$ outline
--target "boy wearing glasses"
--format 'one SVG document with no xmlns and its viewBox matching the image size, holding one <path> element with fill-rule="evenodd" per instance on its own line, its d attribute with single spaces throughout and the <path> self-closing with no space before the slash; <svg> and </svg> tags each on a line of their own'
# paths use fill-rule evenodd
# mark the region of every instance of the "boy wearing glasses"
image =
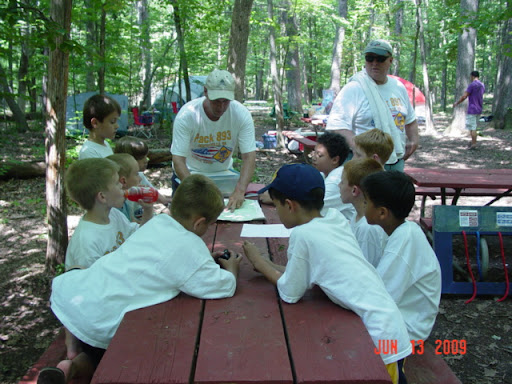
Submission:
<svg viewBox="0 0 512 384">
<path fill-rule="evenodd" d="M 386 169 L 393 169 L 403 171 L 404 161 L 413 154 L 418 145 L 419 137 L 416 116 L 405 87 L 400 81 L 387 76 L 393 61 L 391 44 L 384 40 L 374 40 L 368 44 L 364 51 L 365 67 L 362 71 L 353 76 L 349 82 L 345 85 L 336 98 L 327 122 L 326 130 L 335 131 L 345 136 L 352 149 L 354 148 L 353 137 L 372 129 L 377 128 L 392 136 L 395 148 L 386 165 Z"/>
</svg>

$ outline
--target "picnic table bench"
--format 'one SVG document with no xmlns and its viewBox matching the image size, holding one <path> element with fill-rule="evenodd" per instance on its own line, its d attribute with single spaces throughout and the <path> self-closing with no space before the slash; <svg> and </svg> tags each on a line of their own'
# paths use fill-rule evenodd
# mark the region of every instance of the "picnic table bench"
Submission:
<svg viewBox="0 0 512 384">
<path fill-rule="evenodd" d="M 136 383 L 284 383 L 391 383 L 381 358 L 374 353 L 374 345 L 360 318 L 352 312 L 341 308 L 330 301 L 319 288 L 310 290 L 297 304 L 286 304 L 279 299 L 275 287 L 253 269 L 245 257 L 241 263 L 236 294 L 232 298 L 219 300 L 202 300 L 181 294 L 173 300 L 127 313 L 115 335 L 92 380 L 92 384 Z M 434 383 L 445 384 L 461 384 L 441 357 L 426 350 L 426 354 L 412 356 L 407 362 L 406 369 L 410 384 Z M 213 252 L 227 248 L 240 253 L 243 241 L 240 236 L 243 223 L 216 222 L 203 238 Z M 46 353 L 19 383 L 35 383 L 39 370 L 45 366 L 55 366 L 65 355 L 64 338 L 59 336 Z M 250 238 L 260 249 L 267 250 L 275 263 L 286 265 L 288 238 Z M 274 207 L 263 205 L 267 224 L 280 223 Z M 259 186 L 254 187 L 250 190 L 258 190 Z"/>
</svg>

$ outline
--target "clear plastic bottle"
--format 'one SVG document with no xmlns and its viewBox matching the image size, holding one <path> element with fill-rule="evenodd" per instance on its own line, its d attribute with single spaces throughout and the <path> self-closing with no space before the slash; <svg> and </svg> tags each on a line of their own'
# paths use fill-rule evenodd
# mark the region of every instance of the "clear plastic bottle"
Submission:
<svg viewBox="0 0 512 384">
<path fill-rule="evenodd" d="M 151 187 L 132 187 L 125 191 L 125 196 L 128 200 L 136 202 L 142 199 L 146 203 L 154 203 L 158 198 L 158 191 Z"/>
</svg>

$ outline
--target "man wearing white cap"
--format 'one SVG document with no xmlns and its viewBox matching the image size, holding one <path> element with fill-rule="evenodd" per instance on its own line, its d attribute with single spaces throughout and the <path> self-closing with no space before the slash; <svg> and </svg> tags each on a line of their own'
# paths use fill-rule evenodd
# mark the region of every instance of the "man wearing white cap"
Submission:
<svg viewBox="0 0 512 384">
<path fill-rule="evenodd" d="M 335 131 L 345 136 L 350 146 L 354 148 L 353 137 L 366 131 L 377 128 L 391 135 L 395 146 L 394 151 L 384 168 L 404 171 L 404 161 L 414 153 L 418 146 L 419 138 L 416 116 L 405 87 L 400 81 L 387 76 L 393 60 L 393 53 L 391 45 L 386 40 L 372 40 L 364 50 L 365 60 L 365 69 L 353 76 L 336 97 L 325 129 Z"/>
<path fill-rule="evenodd" d="M 235 148 L 239 148 L 242 158 L 242 165 L 239 179 L 234 190 L 230 196 L 227 208 L 233 211 L 243 204 L 246 189 L 253 175 L 255 167 L 255 137 L 254 124 L 250 112 L 240 103 L 234 99 L 235 82 L 233 77 L 228 71 L 216 69 L 208 75 L 204 89 L 205 96 L 191 101 L 182 107 L 176 117 L 173 127 L 173 135 L 171 149 L 173 157 L 173 187 L 192 173 L 201 173 L 208 174 L 217 173 L 222 174 L 231 170 L 233 162 L 232 155 Z"/>
</svg>

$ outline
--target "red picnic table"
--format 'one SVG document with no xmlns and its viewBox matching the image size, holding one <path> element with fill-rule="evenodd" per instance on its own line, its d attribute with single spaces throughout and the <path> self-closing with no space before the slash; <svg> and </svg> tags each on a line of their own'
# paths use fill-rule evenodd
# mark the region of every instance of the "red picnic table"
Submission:
<svg viewBox="0 0 512 384">
<path fill-rule="evenodd" d="M 313 289 L 298 303 L 289 305 L 280 300 L 274 286 L 252 268 L 244 257 L 241 264 L 236 294 L 232 298 L 219 300 L 201 300 L 182 294 L 168 302 L 127 313 L 115 335 L 92 380 L 92 384 L 122 383 L 288 383 L 391 383 L 380 356 L 374 354 L 374 345 L 361 319 L 351 311 L 345 310 L 331 302 L 320 289 Z M 243 240 L 240 235 L 243 223 L 217 222 L 203 238 L 212 251 L 227 249 L 241 253 Z M 287 238 L 248 238 L 261 249 L 266 249 L 277 264 L 286 264 Z M 274 207 L 263 206 L 267 223 L 279 223 Z"/>
</svg>

